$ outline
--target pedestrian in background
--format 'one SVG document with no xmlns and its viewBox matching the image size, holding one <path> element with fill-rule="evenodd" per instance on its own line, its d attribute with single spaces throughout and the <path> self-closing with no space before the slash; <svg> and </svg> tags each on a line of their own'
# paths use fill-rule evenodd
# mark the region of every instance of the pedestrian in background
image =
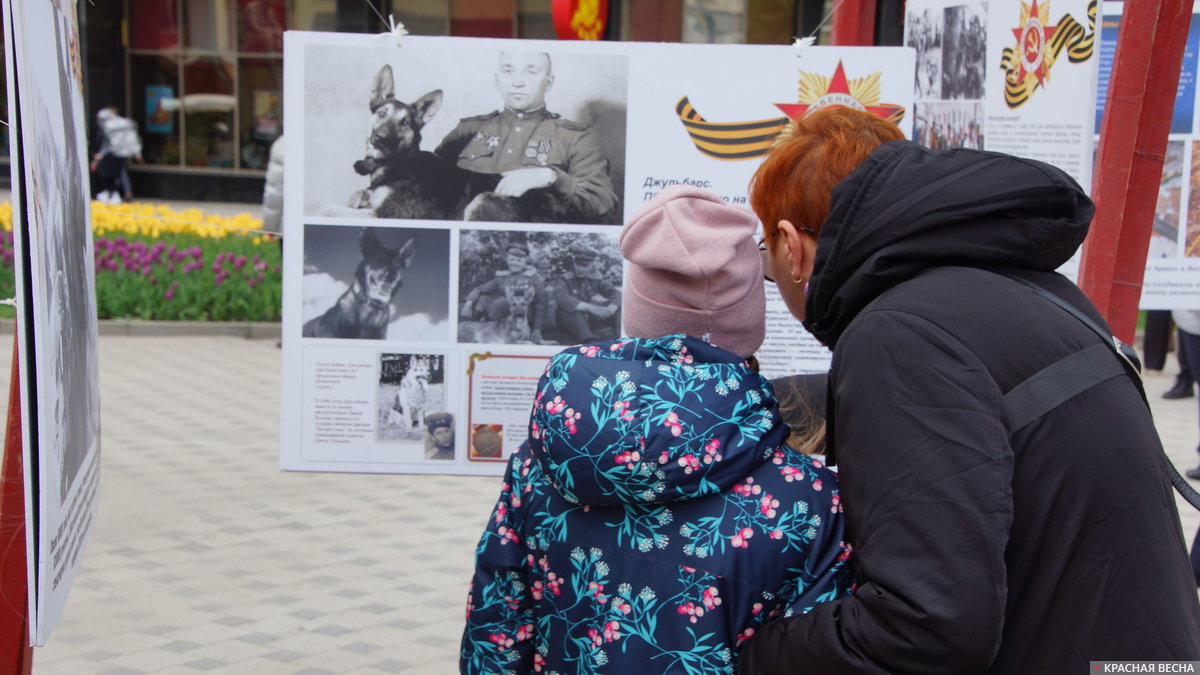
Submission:
<svg viewBox="0 0 1200 675">
<path fill-rule="evenodd" d="M 1177 348 L 1180 353 L 1181 362 L 1185 357 L 1188 363 L 1200 363 L 1200 310 L 1172 310 L 1172 317 L 1178 329 L 1178 341 Z M 1189 469 L 1184 473 L 1189 479 L 1200 480 L 1200 464 L 1194 468 Z M 1200 454 L 1200 445 L 1196 450 Z"/>
<path fill-rule="evenodd" d="M 262 227 L 265 231 L 277 234 L 282 233 L 283 193 L 284 153 L 285 149 L 284 137 L 281 135 L 272 142 L 270 149 L 262 202 Z"/>
<path fill-rule="evenodd" d="M 100 144 L 93 156 L 90 168 L 97 175 L 98 189 L 97 200 L 107 204 L 119 204 L 132 199 L 133 195 L 128 169 L 129 160 L 142 162 L 142 143 L 134 121 L 119 115 L 119 110 L 114 106 L 108 106 L 97 112 Z"/>
<path fill-rule="evenodd" d="M 1163 395 L 1163 399 L 1177 399 L 1190 398 L 1194 396 L 1194 385 L 1195 381 L 1186 352 L 1182 346 L 1183 338 L 1181 331 L 1176 327 L 1176 346 L 1175 351 L 1179 367 L 1179 371 L 1173 384 Z"/>
</svg>

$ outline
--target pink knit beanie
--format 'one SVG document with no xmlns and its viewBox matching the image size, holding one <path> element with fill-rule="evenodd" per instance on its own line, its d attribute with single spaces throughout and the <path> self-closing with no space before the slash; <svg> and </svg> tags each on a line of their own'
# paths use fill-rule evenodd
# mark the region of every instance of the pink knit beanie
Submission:
<svg viewBox="0 0 1200 675">
<path fill-rule="evenodd" d="M 625 334 L 631 337 L 659 337 L 678 332 L 707 339 L 711 344 L 747 358 L 759 348 L 765 335 L 765 294 L 761 259 L 754 236 L 758 220 L 750 210 L 728 205 L 710 191 L 684 186 L 670 186 L 646 204 L 623 228 L 620 238 L 620 251 L 629 264 L 622 309 Z"/>
</svg>

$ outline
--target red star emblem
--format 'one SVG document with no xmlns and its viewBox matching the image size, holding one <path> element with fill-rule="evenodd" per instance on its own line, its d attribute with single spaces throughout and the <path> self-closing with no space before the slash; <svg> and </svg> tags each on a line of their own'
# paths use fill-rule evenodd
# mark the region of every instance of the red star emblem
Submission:
<svg viewBox="0 0 1200 675">
<path fill-rule="evenodd" d="M 840 59 L 826 92 L 815 101 L 808 103 L 775 104 L 785 115 L 794 120 L 800 120 L 813 107 L 851 107 L 838 102 L 838 99 L 850 99 L 859 103 L 865 111 L 882 118 L 887 119 L 896 113 L 898 106 L 890 105 L 867 106 L 851 96 L 849 83 L 842 63 Z"/>
<path fill-rule="evenodd" d="M 1039 84 L 1044 86 L 1047 71 L 1044 57 L 1048 42 L 1055 31 L 1057 26 L 1041 26 L 1038 4 L 1037 0 L 1033 0 L 1025 25 L 1012 30 L 1017 41 L 1017 49 L 1019 69 L 1018 74 L 1018 80 L 1023 80 L 1027 74 L 1032 73 L 1037 77 Z"/>
</svg>

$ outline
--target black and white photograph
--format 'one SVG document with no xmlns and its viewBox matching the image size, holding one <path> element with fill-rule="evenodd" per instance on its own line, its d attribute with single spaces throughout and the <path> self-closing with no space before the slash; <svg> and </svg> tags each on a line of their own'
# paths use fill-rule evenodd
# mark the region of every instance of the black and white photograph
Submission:
<svg viewBox="0 0 1200 675">
<path fill-rule="evenodd" d="M 422 49 L 417 39 L 400 48 L 369 50 L 328 45 L 309 45 L 305 51 L 304 182 L 304 214 L 317 216 L 506 222 L 620 225 L 623 220 L 628 67 L 625 55 L 558 53 L 542 51 L 449 51 Z"/>
<path fill-rule="evenodd" d="M 941 99 L 942 66 L 942 46 L 943 12 L 941 7 L 930 7 L 916 8 L 910 2 L 906 22 L 906 45 L 916 50 L 915 97 L 918 100 Z"/>
<path fill-rule="evenodd" d="M 92 247 L 86 143 L 77 23 L 73 3 L 33 0 L 6 6 L 17 38 L 14 49 L 19 107 L 12 130 L 21 134 L 19 162 L 13 164 L 14 194 L 24 195 L 13 225 L 27 232 L 18 273 L 29 266 L 32 289 L 26 288 L 23 274 L 16 275 L 21 321 L 33 326 L 32 341 L 23 343 L 23 378 L 35 387 L 36 397 L 22 398 L 22 416 L 26 429 L 26 489 L 32 509 L 25 520 L 33 546 L 29 557 L 45 567 L 35 588 L 36 609 L 31 618 L 31 641 L 43 645 L 65 604 L 79 560 L 78 553 L 67 555 L 68 550 L 82 551 L 93 521 L 100 447 L 97 330 Z M 31 334 L 21 330 L 22 341 Z"/>
<path fill-rule="evenodd" d="M 446 412 L 434 412 L 426 415 L 425 420 L 426 431 L 424 440 L 425 446 L 424 459 L 438 461 L 451 461 L 455 459 L 455 420 L 453 414 Z"/>
<path fill-rule="evenodd" d="M 986 28 L 986 10 L 980 3 L 974 3 L 946 7 L 943 12 L 941 99 L 982 99 L 984 94 L 984 78 L 987 39 Z"/>
<path fill-rule="evenodd" d="M 306 338 L 329 338 L 371 340 L 450 341 L 449 314 L 450 243 L 448 230 L 420 228 L 328 225 L 306 225 L 304 232 L 304 273 L 302 281 L 302 336 Z"/>
<path fill-rule="evenodd" d="M 916 116 L 914 122 L 914 141 L 932 149 L 965 148 L 984 149 L 984 105 L 982 101 L 942 102 L 926 102 L 916 106 Z"/>
<path fill-rule="evenodd" d="M 458 324 L 459 343 L 568 345 L 620 337 L 622 262 L 616 239 L 600 233 L 526 232 L 488 230 L 463 230 L 460 235 L 460 262 Z"/>
<path fill-rule="evenodd" d="M 382 441 L 422 441 L 433 433 L 432 427 L 440 427 L 446 414 L 445 371 L 445 357 L 439 354 L 397 353 L 381 353 L 379 359 L 380 370 L 377 397 L 377 440 Z M 451 435 L 454 428 L 451 420 Z"/>
<path fill-rule="evenodd" d="M 86 160 L 80 145 L 85 136 L 72 98 L 78 91 L 70 57 L 68 32 L 74 30 L 60 13 L 48 10 L 43 17 L 52 20 L 54 57 L 32 67 L 45 68 L 45 75 L 21 80 L 27 86 L 23 98 L 34 115 L 22 117 L 26 154 L 32 180 L 27 192 L 33 223 L 33 254 L 40 257 L 34 267 L 41 292 L 34 294 L 40 316 L 46 322 L 39 325 L 39 345 L 39 359 L 38 388 L 44 392 L 41 412 L 53 416 L 48 435 L 39 440 L 52 444 L 51 455 L 58 460 L 58 486 L 55 495 L 62 504 L 89 454 L 98 443 L 98 388 L 94 284 L 88 271 L 92 269 L 91 242 L 86 229 L 72 226 L 88 219 L 87 183 L 83 173 Z"/>
</svg>

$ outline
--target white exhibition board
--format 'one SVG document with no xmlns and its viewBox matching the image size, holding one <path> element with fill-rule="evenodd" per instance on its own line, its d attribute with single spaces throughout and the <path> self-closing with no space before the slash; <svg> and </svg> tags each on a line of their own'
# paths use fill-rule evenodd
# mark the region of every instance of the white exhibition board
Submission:
<svg viewBox="0 0 1200 675">
<path fill-rule="evenodd" d="M 1097 0 L 909 0 L 906 5 L 905 43 L 917 50 L 915 141 L 934 148 L 965 147 L 1001 152 L 1039 160 L 1061 167 L 1087 191 L 1092 185 L 1094 102 L 1099 58 Z M 1073 278 L 1078 268 L 1078 254 L 1059 271 Z"/>
<path fill-rule="evenodd" d="M 499 475 L 509 454 L 524 440 L 535 385 L 548 357 L 580 338 L 617 338 L 623 265 L 617 247 L 618 226 L 667 185 L 683 183 L 709 188 L 733 204 L 747 205 L 747 181 L 791 115 L 836 103 L 870 109 L 911 134 L 914 54 L 910 48 L 856 48 L 663 44 L 406 37 L 401 47 L 390 37 L 292 32 L 285 34 L 285 110 L 289 139 L 284 191 L 285 264 L 281 467 L 291 470 Z M 542 213 L 501 199 L 450 203 L 441 191 L 431 207 L 428 186 L 413 187 L 412 171 L 393 173 L 393 166 L 419 166 L 423 176 L 478 165 L 482 173 L 520 166 L 557 166 L 575 186 L 609 182 L 582 198 L 583 209 L 535 223 Z M 545 96 L 545 110 L 561 116 L 560 128 L 508 147 L 525 118 L 498 120 L 502 66 L 544 52 L 554 79 Z M 758 356 L 768 376 L 825 369 L 830 355 L 793 320 L 777 295 L 768 299 L 769 336 Z M 394 127 L 400 117 L 419 118 L 421 160 L 403 154 Z M 461 136 L 466 142 L 439 158 L 429 153 Z M 597 179 L 593 171 L 598 155 L 607 165 L 607 179 Z M 515 165 L 503 157 L 515 149 Z"/>
<path fill-rule="evenodd" d="M 80 39 L 74 3 L 45 0 L 4 0 L 6 61 L 9 87 L 9 119 L 14 121 L 12 167 L 21 393 L 30 607 L 29 613 L 31 644 L 43 646 L 62 614 L 94 522 L 99 480 L 99 398 L 97 334 L 85 120 L 82 87 Z"/>
</svg>

